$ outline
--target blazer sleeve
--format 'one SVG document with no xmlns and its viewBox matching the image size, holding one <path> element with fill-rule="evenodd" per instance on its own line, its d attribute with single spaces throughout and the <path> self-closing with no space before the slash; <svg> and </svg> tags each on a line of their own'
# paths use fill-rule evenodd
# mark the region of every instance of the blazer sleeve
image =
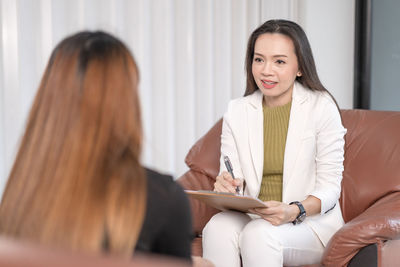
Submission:
<svg viewBox="0 0 400 267">
<path fill-rule="evenodd" d="M 236 109 L 241 107 L 237 105 L 238 100 L 232 100 L 229 104 L 226 112 L 223 117 L 223 121 L 221 137 L 221 146 L 220 169 L 220 173 L 227 170 L 225 166 L 224 160 L 224 156 L 228 156 L 232 164 L 234 174 L 236 178 L 244 178 L 239 159 L 239 156 L 236 143 L 237 142 L 236 138 L 234 134 L 234 128 L 236 123 L 234 113 Z"/>
<path fill-rule="evenodd" d="M 316 122 L 316 135 L 316 155 L 315 159 L 316 163 L 316 182 L 314 190 L 309 194 L 321 199 L 321 215 L 332 209 L 336 204 L 340 196 L 342 175 L 344 169 L 343 165 L 344 157 L 344 136 L 347 130 L 343 127 L 340 114 L 338 109 L 331 97 L 326 95 L 321 99 L 323 100 L 317 113 L 319 117 Z"/>
</svg>

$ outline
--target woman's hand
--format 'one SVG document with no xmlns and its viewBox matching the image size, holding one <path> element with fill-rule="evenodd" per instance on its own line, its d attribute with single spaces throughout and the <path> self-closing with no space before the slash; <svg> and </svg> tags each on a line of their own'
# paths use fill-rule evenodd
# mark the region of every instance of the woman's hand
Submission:
<svg viewBox="0 0 400 267">
<path fill-rule="evenodd" d="M 268 208 L 258 208 L 250 210 L 250 212 L 258 215 L 264 219 L 268 221 L 273 225 L 279 225 L 290 222 L 294 221 L 297 217 L 299 215 L 300 211 L 297 205 L 289 205 L 281 202 L 275 201 L 267 201 L 263 203 L 265 203 Z M 302 203 L 306 211 L 307 217 L 315 214 L 319 214 L 321 210 L 321 201 L 316 197 L 311 195 L 306 198 Z"/>
<path fill-rule="evenodd" d="M 234 179 L 232 177 L 228 172 L 224 171 L 220 175 L 216 177 L 216 181 L 214 184 L 214 191 L 219 192 L 227 192 L 236 194 L 237 193 L 236 188 L 238 187 L 242 187 L 243 183 L 243 180 L 238 178 Z"/>
<path fill-rule="evenodd" d="M 266 201 L 265 204 L 268 208 L 261 208 L 251 209 L 250 212 L 258 215 L 267 221 L 276 226 L 294 221 L 300 212 L 299 208 L 295 205 L 290 205 L 277 201 Z"/>
<path fill-rule="evenodd" d="M 206 259 L 198 256 L 192 256 L 193 267 L 215 267 L 215 265 L 213 263 Z"/>
</svg>

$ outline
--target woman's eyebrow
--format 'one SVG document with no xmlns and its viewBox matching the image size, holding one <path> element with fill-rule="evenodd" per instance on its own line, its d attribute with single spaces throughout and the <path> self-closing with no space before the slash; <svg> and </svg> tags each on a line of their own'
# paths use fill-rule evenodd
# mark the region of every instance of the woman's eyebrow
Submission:
<svg viewBox="0 0 400 267">
<path fill-rule="evenodd" d="M 281 54 L 283 55 L 276 55 L 272 56 L 275 58 L 280 57 L 288 57 L 288 56 Z"/>
<path fill-rule="evenodd" d="M 288 56 L 283 54 L 279 54 L 277 55 L 276 55 L 271 56 L 275 58 L 282 57 L 286 57 L 287 59 Z M 261 56 L 259 57 L 264 57 L 264 55 L 260 53 L 255 52 L 254 55 Z"/>
</svg>

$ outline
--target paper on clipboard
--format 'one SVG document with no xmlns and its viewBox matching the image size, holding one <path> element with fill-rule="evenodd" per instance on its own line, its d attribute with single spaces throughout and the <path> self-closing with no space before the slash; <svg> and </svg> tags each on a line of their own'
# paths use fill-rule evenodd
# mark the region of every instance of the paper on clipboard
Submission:
<svg viewBox="0 0 400 267">
<path fill-rule="evenodd" d="M 199 190 L 201 191 L 185 190 L 185 191 L 191 198 L 199 200 L 203 202 L 208 205 L 223 211 L 227 210 L 231 210 L 240 211 L 246 213 L 248 213 L 250 209 L 257 208 L 263 208 L 268 207 L 262 201 L 256 198 L 251 197 L 247 196 L 242 196 L 229 193 L 222 193 L 211 191 Z"/>
</svg>

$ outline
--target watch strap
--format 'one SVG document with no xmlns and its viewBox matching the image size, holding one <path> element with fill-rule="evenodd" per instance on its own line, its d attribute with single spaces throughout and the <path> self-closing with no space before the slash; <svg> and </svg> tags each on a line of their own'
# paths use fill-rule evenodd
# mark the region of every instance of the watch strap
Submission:
<svg viewBox="0 0 400 267">
<path fill-rule="evenodd" d="M 297 201 L 294 201 L 289 203 L 289 205 L 295 204 L 296 205 L 297 205 L 300 211 L 300 212 L 294 221 L 291 222 L 295 225 L 303 222 L 306 216 L 306 212 L 304 208 L 304 207 L 301 202 Z"/>
</svg>

